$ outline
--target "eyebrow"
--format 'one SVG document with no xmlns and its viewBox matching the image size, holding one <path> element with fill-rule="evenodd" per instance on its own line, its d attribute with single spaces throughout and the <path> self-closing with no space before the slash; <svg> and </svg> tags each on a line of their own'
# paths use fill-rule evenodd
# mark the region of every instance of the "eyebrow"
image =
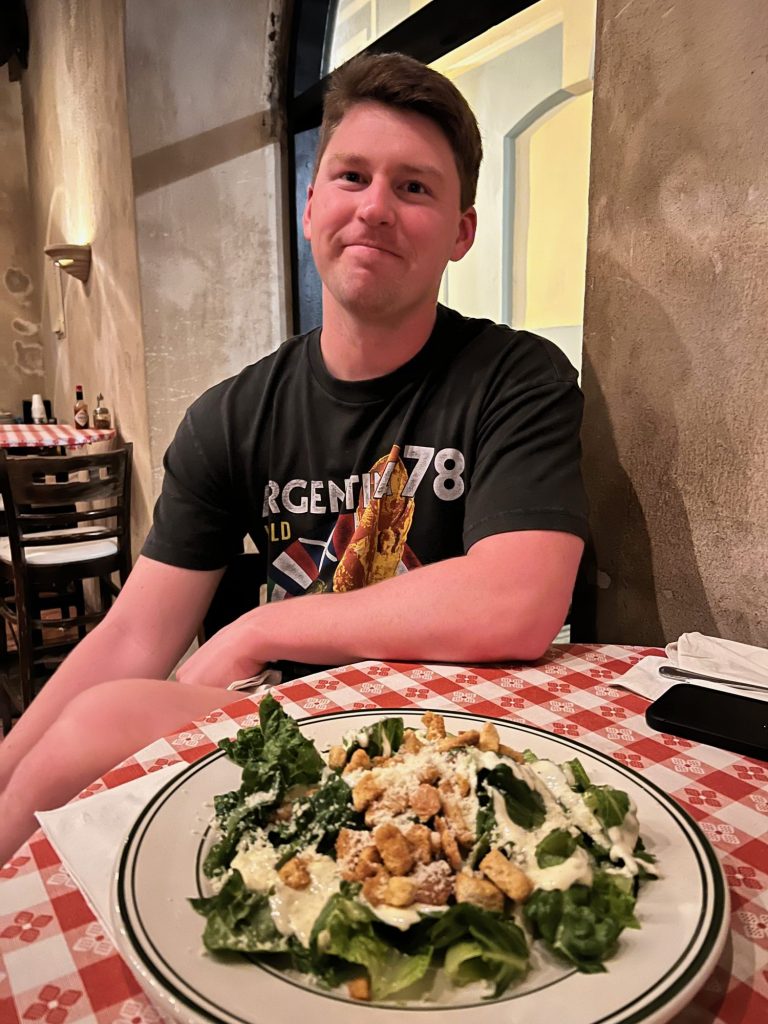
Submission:
<svg viewBox="0 0 768 1024">
<path fill-rule="evenodd" d="M 444 181 L 445 175 L 441 170 L 433 165 L 402 164 L 398 164 L 396 168 L 400 173 L 411 175 L 415 177 L 431 177 L 440 181 Z M 330 159 L 335 162 L 359 167 L 367 164 L 366 158 L 358 154 L 341 152 L 330 153 Z"/>
</svg>

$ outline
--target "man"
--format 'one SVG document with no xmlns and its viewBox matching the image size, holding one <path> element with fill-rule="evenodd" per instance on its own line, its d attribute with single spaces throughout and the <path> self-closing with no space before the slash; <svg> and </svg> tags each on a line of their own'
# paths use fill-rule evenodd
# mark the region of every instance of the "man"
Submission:
<svg viewBox="0 0 768 1024">
<path fill-rule="evenodd" d="M 476 218 L 473 203 L 482 148 L 476 122 L 464 99 L 448 80 L 407 57 L 384 55 L 356 58 L 336 74 L 326 99 L 318 160 L 302 223 L 323 283 L 323 328 L 287 342 L 277 352 L 207 392 L 188 412 L 166 457 L 166 476 L 152 531 L 125 588 L 107 618 L 73 652 L 0 748 L 0 779 L 21 804 L 2 797 L 0 819 L 10 823 L 9 854 L 32 827 L 31 809 L 55 805 L 148 740 L 231 700 L 226 686 L 280 660 L 324 666 L 368 658 L 470 662 L 536 658 L 543 653 L 565 619 L 587 527 L 578 463 L 581 398 L 571 365 L 549 342 L 436 306 L 445 264 L 463 258 L 474 241 Z M 178 683 L 158 682 L 167 677 L 193 638 L 225 569 L 249 532 L 259 548 L 266 600 L 212 637 L 177 673 Z M 60 773 L 51 780 L 44 770 L 53 755 Z"/>
</svg>

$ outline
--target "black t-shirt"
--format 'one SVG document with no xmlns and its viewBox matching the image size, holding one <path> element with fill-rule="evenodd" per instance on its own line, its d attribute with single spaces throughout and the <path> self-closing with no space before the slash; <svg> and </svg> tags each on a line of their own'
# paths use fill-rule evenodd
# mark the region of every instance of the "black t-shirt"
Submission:
<svg viewBox="0 0 768 1024">
<path fill-rule="evenodd" d="M 336 380 L 326 370 L 320 350 L 320 329 L 286 341 L 277 351 L 208 391 L 190 407 L 165 457 L 165 479 L 143 554 L 167 564 L 199 570 L 220 569 L 242 550 L 243 537 L 250 533 L 259 552 L 258 572 L 271 600 L 312 592 L 348 589 L 464 553 L 481 538 L 513 530 L 557 530 L 587 538 L 587 514 L 579 467 L 582 398 L 572 366 L 556 346 L 540 337 L 439 308 L 435 327 L 425 346 L 406 364 L 382 378 L 352 382 Z"/>
</svg>

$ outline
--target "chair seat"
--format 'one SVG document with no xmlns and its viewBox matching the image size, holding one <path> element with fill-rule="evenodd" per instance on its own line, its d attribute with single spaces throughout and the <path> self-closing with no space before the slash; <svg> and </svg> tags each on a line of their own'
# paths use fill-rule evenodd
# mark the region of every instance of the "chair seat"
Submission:
<svg viewBox="0 0 768 1024">
<path fill-rule="evenodd" d="M 115 555 L 118 551 L 118 541 L 112 538 L 89 541 L 85 539 L 79 543 L 56 544 L 37 547 L 27 547 L 25 553 L 28 564 L 41 566 L 46 565 L 56 565 L 83 561 Z M 75 528 L 57 531 L 56 533 L 27 534 L 28 537 L 43 536 L 47 537 L 82 534 L 86 539 L 89 531 Z M 12 562 L 10 544 L 8 537 L 0 537 L 0 560 L 9 564 Z"/>
</svg>

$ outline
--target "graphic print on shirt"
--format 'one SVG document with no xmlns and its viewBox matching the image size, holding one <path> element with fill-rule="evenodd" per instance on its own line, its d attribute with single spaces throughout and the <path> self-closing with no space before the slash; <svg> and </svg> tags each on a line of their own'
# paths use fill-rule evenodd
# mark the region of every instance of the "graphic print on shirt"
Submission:
<svg viewBox="0 0 768 1024">
<path fill-rule="evenodd" d="M 368 477 L 377 482 L 373 491 L 361 487 L 356 512 L 340 514 L 329 537 L 324 539 L 299 538 L 282 551 L 270 566 L 267 583 L 269 600 L 273 601 L 305 593 L 345 592 L 357 589 L 418 567 L 421 563 L 406 543 L 413 519 L 415 498 L 407 493 L 408 473 L 400 455 L 400 448 L 395 444 L 389 454 L 376 461 Z"/>
</svg>

